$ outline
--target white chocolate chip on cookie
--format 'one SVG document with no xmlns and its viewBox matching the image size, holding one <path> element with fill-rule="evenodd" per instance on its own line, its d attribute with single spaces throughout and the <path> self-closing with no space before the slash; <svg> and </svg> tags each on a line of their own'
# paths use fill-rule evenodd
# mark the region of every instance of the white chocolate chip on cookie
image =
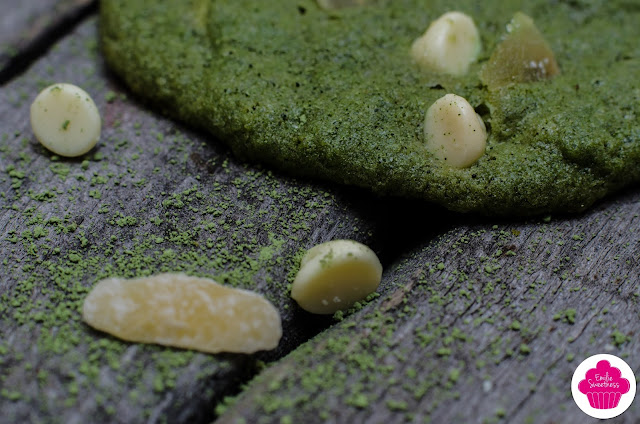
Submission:
<svg viewBox="0 0 640 424">
<path fill-rule="evenodd" d="M 411 48 L 411 56 L 422 69 L 459 76 L 467 73 L 469 67 L 477 58 L 481 50 L 480 37 L 472 18 L 462 12 L 448 12 L 431 23 L 424 35 L 414 41 Z"/>
<path fill-rule="evenodd" d="M 427 148 L 439 159 L 443 160 L 449 165 L 456 168 L 468 167 L 478 160 L 484 153 L 486 145 L 487 135 L 486 128 L 482 119 L 465 98 L 452 94 L 447 94 L 433 103 L 426 112 L 424 131 Z"/>
</svg>

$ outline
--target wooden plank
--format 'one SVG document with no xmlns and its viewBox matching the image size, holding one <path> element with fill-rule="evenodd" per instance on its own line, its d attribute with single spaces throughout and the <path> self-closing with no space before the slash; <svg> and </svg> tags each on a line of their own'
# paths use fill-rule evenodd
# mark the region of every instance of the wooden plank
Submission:
<svg viewBox="0 0 640 424">
<path fill-rule="evenodd" d="M 596 422 L 577 408 L 571 396 L 570 383 L 575 368 L 586 358 L 597 353 L 610 353 L 625 359 L 638 376 L 640 366 L 638 331 L 640 324 L 639 290 L 640 270 L 640 191 L 635 189 L 607 202 L 581 216 L 555 217 L 537 221 L 517 222 L 459 217 L 457 223 L 440 225 L 439 216 L 405 221 L 405 229 L 438 226 L 441 235 L 413 250 L 384 272 L 384 285 L 388 294 L 305 344 L 258 376 L 224 413 L 219 423 L 304 422 L 353 423 L 449 422 L 482 423 L 575 423 Z M 635 401 L 629 410 L 611 422 L 639 422 L 640 408 Z M 399 211 L 397 221 L 405 216 Z"/>
<path fill-rule="evenodd" d="M 48 0 L 28 1 L 0 0 L 0 8 L 3 12 L 0 18 L 0 84 L 4 83 L 23 70 L 38 56 L 44 52 L 58 38 L 64 35 L 74 25 L 97 8 L 97 0 Z"/>
<path fill-rule="evenodd" d="M 374 246 L 388 265 L 381 297 L 265 370 L 218 421 L 273 422 L 589 422 L 571 401 L 568 385 L 575 366 L 590 354 L 606 352 L 624 357 L 638 374 L 637 352 L 639 248 L 637 229 L 640 195 L 635 189 L 581 216 L 524 222 L 495 221 L 451 214 L 418 202 L 382 201 L 354 190 L 313 185 L 240 163 L 208 137 L 162 119 L 130 99 L 116 81 L 108 78 L 97 49 L 94 20 L 81 27 L 0 92 L 0 303 L 0 409 L 7 422 L 125 422 L 204 422 L 212 418 L 215 404 L 261 370 L 262 362 L 277 359 L 335 321 L 303 313 L 288 299 L 287 288 L 302 249 L 331 238 L 350 237 Z M 265 293 L 283 313 L 285 338 L 277 351 L 258 355 L 206 355 L 159 347 L 124 343 L 87 328 L 79 319 L 79 306 L 89 287 L 107 275 L 133 276 L 167 270 L 214 276 L 226 282 Z M 37 144 L 29 130 L 28 107 L 38 90 L 55 81 L 74 82 L 91 92 L 103 114 L 105 128 L 99 149 L 78 160 L 56 159 Z M 640 418 L 636 404 L 616 422 L 634 422 Z M 392 261 L 403 246 L 406 253 L 404 260 Z"/>
<path fill-rule="evenodd" d="M 327 326 L 330 320 L 311 319 L 289 298 L 288 289 L 299 255 L 308 247 L 328 239 L 351 238 L 370 244 L 372 224 L 363 219 L 368 199 L 351 190 L 337 190 L 300 181 L 236 161 L 221 144 L 151 113 L 128 97 L 122 87 L 108 77 L 97 48 L 96 20 L 91 19 L 68 36 L 24 74 L 0 90 L 0 381 L 0 409 L 5 422 L 151 422 L 193 423 L 210 421 L 216 401 L 233 392 L 261 368 L 261 363 L 280 357 Z M 208 355 L 163 347 L 120 342 L 83 324 L 79 313 L 85 293 L 100 279 L 109 276 L 134 277 L 163 271 L 176 271 L 215 277 L 219 282 L 263 292 L 281 311 L 285 336 L 276 351 L 254 355 Z M 97 149 L 75 160 L 56 157 L 41 147 L 30 132 L 29 104 L 41 88 L 63 80 L 85 88 L 94 98 L 103 116 L 103 134 Z"/>
</svg>

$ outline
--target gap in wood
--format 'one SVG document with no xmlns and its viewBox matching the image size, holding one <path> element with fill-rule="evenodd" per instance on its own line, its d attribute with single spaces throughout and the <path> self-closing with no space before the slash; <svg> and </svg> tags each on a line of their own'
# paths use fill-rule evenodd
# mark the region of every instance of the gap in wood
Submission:
<svg viewBox="0 0 640 424">
<path fill-rule="evenodd" d="M 87 4 L 76 8 L 71 8 L 54 19 L 52 25 L 44 25 L 41 31 L 34 37 L 21 47 L 19 52 L 8 61 L 4 68 L 0 69 L 0 86 L 2 86 L 21 74 L 27 69 L 37 60 L 41 57 L 62 38 L 70 33 L 79 24 L 98 10 L 98 0 L 93 0 Z"/>
</svg>

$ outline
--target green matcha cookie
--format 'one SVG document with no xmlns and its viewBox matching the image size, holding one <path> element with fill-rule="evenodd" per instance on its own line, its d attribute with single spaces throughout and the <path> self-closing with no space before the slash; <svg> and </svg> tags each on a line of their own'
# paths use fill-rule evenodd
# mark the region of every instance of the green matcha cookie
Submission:
<svg viewBox="0 0 640 424">
<path fill-rule="evenodd" d="M 101 5 L 101 35 L 107 61 L 136 94 L 147 99 L 150 105 L 193 125 L 204 128 L 228 144 L 239 157 L 264 163 L 292 173 L 365 187 L 378 193 L 422 198 L 458 211 L 519 215 L 582 210 L 606 194 L 640 179 L 640 5 L 623 0 L 528 1 L 371 0 L 369 5 L 326 11 L 310 0 L 102 0 Z M 553 51 L 561 72 L 551 79 L 517 84 L 490 91 L 478 77 L 504 35 L 507 24 L 518 10 L 531 17 Z M 459 169 L 434 156 L 426 147 L 423 124 L 428 107 L 449 92 L 465 98 L 482 117 L 489 133 L 485 153 L 473 165 Z M 409 54 L 412 44 L 443 12 L 459 10 L 474 18 L 482 43 L 480 56 L 463 76 L 441 74 L 420 68 Z"/>
</svg>

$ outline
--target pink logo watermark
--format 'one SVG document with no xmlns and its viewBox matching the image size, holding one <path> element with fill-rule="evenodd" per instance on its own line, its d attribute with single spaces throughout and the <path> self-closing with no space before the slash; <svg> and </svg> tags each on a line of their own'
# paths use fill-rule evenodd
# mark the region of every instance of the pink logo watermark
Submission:
<svg viewBox="0 0 640 424">
<path fill-rule="evenodd" d="M 586 373 L 585 379 L 580 381 L 578 388 L 580 392 L 586 395 L 592 408 L 599 409 L 611 409 L 617 407 L 620 401 L 622 395 L 628 393 L 630 388 L 630 384 L 628 380 L 621 377 L 621 370 L 613 366 L 606 360 L 602 360 L 597 363 L 596 368 L 589 369 Z"/>
<path fill-rule="evenodd" d="M 573 397 L 578 407 L 588 415 L 595 418 L 606 419 L 615 417 L 623 413 L 632 404 L 636 391 L 636 381 L 634 373 L 626 362 L 620 358 L 610 354 L 600 354 L 589 357 L 580 364 L 574 373 L 571 385 Z"/>
</svg>

